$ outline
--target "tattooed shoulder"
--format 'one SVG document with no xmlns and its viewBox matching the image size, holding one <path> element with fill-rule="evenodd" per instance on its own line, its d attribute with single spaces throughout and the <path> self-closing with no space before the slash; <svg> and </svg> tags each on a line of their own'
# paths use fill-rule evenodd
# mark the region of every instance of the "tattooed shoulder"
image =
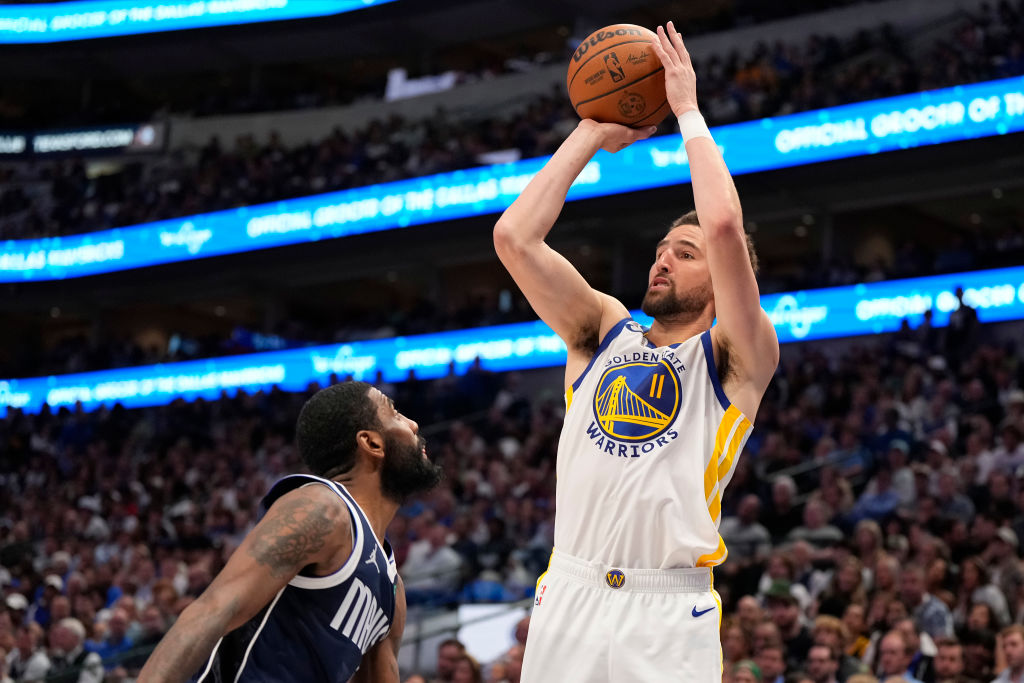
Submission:
<svg viewBox="0 0 1024 683">
<path fill-rule="evenodd" d="M 249 552 L 260 564 L 266 565 L 275 578 L 297 573 L 302 567 L 312 563 L 334 534 L 341 535 L 342 529 L 350 536 L 351 530 L 347 515 L 340 514 L 341 508 L 334 500 L 322 499 L 316 494 L 309 495 L 305 492 L 296 492 L 283 498 L 273 505 L 263 520 L 253 529 Z"/>
</svg>

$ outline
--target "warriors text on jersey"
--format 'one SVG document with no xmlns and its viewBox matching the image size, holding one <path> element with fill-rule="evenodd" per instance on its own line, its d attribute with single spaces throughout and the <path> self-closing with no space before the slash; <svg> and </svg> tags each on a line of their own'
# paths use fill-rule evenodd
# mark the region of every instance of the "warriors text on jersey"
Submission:
<svg viewBox="0 0 1024 683">
<path fill-rule="evenodd" d="M 585 371 L 566 393 L 567 409 L 557 455 L 557 494 L 554 545 L 559 552 L 612 566 L 655 569 L 714 566 L 724 561 L 727 551 L 718 531 L 721 514 L 721 495 L 732 476 L 737 456 L 749 435 L 750 421 L 725 397 L 715 368 L 710 331 L 677 344 L 654 348 L 639 324 L 628 318 L 621 321 L 606 335 Z"/>
<path fill-rule="evenodd" d="M 261 681 L 347 682 L 359 666 L 364 653 L 388 635 L 394 614 L 397 571 L 389 544 L 379 544 L 363 512 L 341 484 L 309 475 L 293 475 L 279 480 L 261 502 L 264 511 L 287 492 L 306 485 L 326 485 L 338 494 L 349 509 L 352 526 L 353 549 L 347 561 L 336 573 L 322 577 L 297 575 L 251 620 L 223 637 L 218 643 L 208 661 L 193 680 L 203 683 L 241 683 Z"/>
</svg>

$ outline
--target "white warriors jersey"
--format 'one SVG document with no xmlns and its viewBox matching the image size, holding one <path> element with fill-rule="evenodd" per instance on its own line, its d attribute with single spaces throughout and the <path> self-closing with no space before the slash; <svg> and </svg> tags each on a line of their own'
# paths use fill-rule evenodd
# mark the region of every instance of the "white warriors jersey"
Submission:
<svg viewBox="0 0 1024 683">
<path fill-rule="evenodd" d="M 724 561 L 728 552 L 718 532 L 722 493 L 732 476 L 738 455 L 749 435 L 751 423 L 725 396 L 715 368 L 710 331 L 677 344 L 655 348 L 646 338 L 644 328 L 629 318 L 620 321 L 605 337 L 587 368 L 566 393 L 567 409 L 558 449 L 554 546 L 558 551 L 611 566 L 647 569 L 716 566 Z"/>
</svg>

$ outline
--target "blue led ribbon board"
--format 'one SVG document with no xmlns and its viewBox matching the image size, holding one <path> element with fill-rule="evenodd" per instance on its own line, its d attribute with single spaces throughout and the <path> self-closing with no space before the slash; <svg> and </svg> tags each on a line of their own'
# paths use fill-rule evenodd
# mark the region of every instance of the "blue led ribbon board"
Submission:
<svg viewBox="0 0 1024 683">
<path fill-rule="evenodd" d="M 77 277 L 341 237 L 500 212 L 512 202 L 548 158 L 540 157 L 507 164 L 490 166 L 74 236 L 0 243 L 0 282 L 35 281 Z M 718 127 L 712 131 L 733 174 L 738 175 L 915 147 L 1024 131 L 1024 76 Z M 569 192 L 569 201 L 684 183 L 690 180 L 687 157 L 680 136 L 670 135 L 639 142 L 613 156 L 602 151 L 586 166 Z"/>
<path fill-rule="evenodd" d="M 286 391 L 303 391 L 311 381 L 326 384 L 332 374 L 373 381 L 379 371 L 387 382 L 404 381 L 412 370 L 420 380 L 445 376 L 452 365 L 460 375 L 479 357 L 485 370 L 507 371 L 564 365 L 567 351 L 561 340 L 541 321 L 403 337 L 364 341 L 167 364 L 46 377 L 0 380 L 0 416 L 11 406 L 35 413 L 46 403 L 55 409 L 81 402 L 86 411 L 118 403 L 133 408 L 167 404 L 177 398 L 214 400 L 224 392 L 268 390 L 275 385 Z M 905 318 L 916 328 L 929 308 L 934 311 L 933 325 L 943 328 L 959 305 L 953 291 L 962 286 L 966 303 L 976 308 L 982 323 L 1024 319 L 1024 266 L 768 295 L 760 298 L 782 343 L 896 331 Z M 631 314 L 644 325 L 651 320 L 636 310 Z"/>
<path fill-rule="evenodd" d="M 70 2 L 57 2 L 42 4 L 21 4 L 0 6 L 0 44 L 31 43 L 44 43 L 113 37 L 137 34 L 336 15 L 395 0 L 192 0 L 141 2 L 137 0 L 77 0 Z"/>
</svg>

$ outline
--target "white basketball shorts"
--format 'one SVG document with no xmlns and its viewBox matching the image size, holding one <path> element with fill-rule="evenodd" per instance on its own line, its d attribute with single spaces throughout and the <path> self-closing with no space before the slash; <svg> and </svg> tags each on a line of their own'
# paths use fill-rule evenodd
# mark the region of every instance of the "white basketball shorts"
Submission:
<svg viewBox="0 0 1024 683">
<path fill-rule="evenodd" d="M 712 589 L 710 568 L 657 570 L 605 567 L 554 551 L 548 571 L 539 578 L 521 675 L 523 683 L 612 683 L 684 681 L 688 683 L 719 683 L 722 679 L 722 655 L 719 631 L 722 612 L 719 595 Z"/>
</svg>

